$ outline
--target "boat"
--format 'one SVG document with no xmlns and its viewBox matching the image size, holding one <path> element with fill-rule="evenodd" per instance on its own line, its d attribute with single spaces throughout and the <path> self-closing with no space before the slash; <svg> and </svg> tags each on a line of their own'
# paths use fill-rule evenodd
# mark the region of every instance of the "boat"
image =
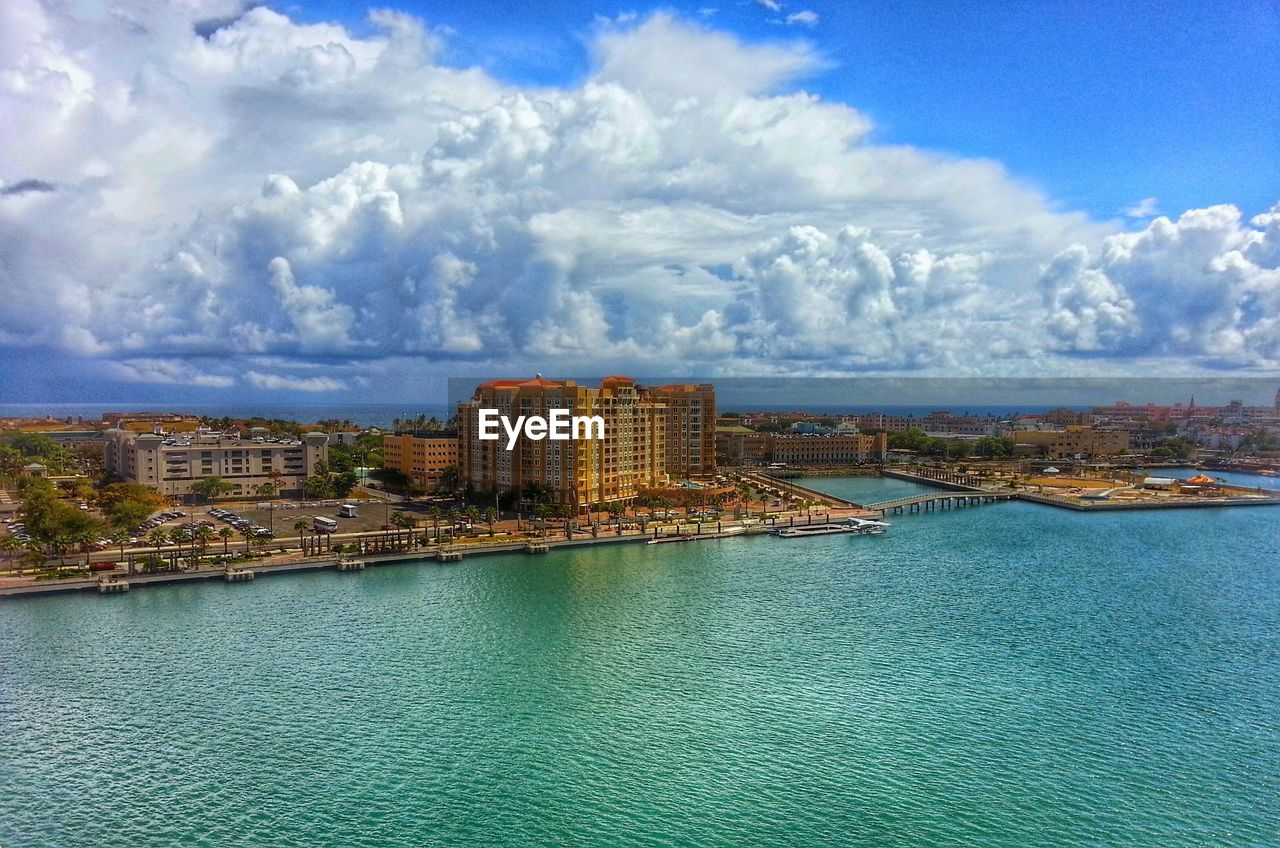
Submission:
<svg viewBox="0 0 1280 848">
<path fill-rule="evenodd" d="M 813 536 L 858 533 L 860 529 L 848 524 L 824 523 L 780 528 L 773 531 L 773 535 L 779 538 L 797 538 Z"/>
<path fill-rule="evenodd" d="M 839 534 L 878 535 L 884 533 L 889 525 L 885 522 L 867 519 L 851 518 L 839 521 L 791 526 L 774 529 L 771 534 L 780 538 L 796 538 Z"/>
<path fill-rule="evenodd" d="M 670 536 L 658 537 L 648 540 L 645 544 L 650 545 L 663 543 L 684 542 L 690 542 L 695 540 L 695 536 L 691 534 L 682 534 L 678 536 Z"/>
</svg>

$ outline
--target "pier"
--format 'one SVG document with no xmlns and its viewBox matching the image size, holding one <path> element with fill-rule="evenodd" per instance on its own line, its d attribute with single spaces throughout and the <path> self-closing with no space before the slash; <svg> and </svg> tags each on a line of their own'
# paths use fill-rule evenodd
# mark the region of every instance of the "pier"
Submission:
<svg viewBox="0 0 1280 848">
<path fill-rule="evenodd" d="M 879 511 L 883 515 L 892 512 L 896 514 L 913 513 L 959 508 L 1016 499 L 1017 495 L 1011 492 L 993 492 L 983 491 L 970 493 L 952 493 L 924 494 L 906 497 L 888 501 L 864 505 L 867 509 Z"/>
</svg>

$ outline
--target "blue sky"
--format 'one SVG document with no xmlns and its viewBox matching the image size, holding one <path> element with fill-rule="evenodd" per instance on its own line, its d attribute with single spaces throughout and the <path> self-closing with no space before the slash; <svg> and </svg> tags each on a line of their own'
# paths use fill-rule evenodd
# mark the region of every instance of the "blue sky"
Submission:
<svg viewBox="0 0 1280 848">
<path fill-rule="evenodd" d="M 0 12 L 0 401 L 435 400 L 451 374 L 618 373 L 753 376 L 1280 375 L 1280 31 L 1280 8 L 1270 1 L 1231 4 L 704 2 L 686 5 L 382 3 L 101 0 L 11 0 Z"/>
<path fill-rule="evenodd" d="M 589 43 L 593 19 L 668 7 L 757 41 L 799 37 L 810 39 L 830 66 L 805 80 L 805 88 L 868 113 L 877 123 L 877 138 L 961 155 L 993 158 L 1042 188 L 1062 205 L 1107 218 L 1152 195 L 1169 211 L 1233 202 L 1249 213 L 1262 212 L 1276 201 L 1275 187 L 1280 184 L 1280 101 L 1273 84 L 1280 76 L 1280 7 L 1269 0 L 1248 0 L 1234 4 L 1149 2 L 1014 2 L 956 3 L 920 0 L 836 3 L 789 3 L 776 13 L 756 1 L 639 6 L 629 3 L 479 3 L 446 1 L 394 3 L 452 31 L 446 60 L 462 66 L 477 64 L 512 82 L 568 86 L 589 73 Z M 305 20 L 339 19 L 362 28 L 364 10 L 357 4 L 328 1 L 285 6 Z M 808 9 L 819 17 L 813 26 L 785 23 L 787 15 Z"/>
</svg>

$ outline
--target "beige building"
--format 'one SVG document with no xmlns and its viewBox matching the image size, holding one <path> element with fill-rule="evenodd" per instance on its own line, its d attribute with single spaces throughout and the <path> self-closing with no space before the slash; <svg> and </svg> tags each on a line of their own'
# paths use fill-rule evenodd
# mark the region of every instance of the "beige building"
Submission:
<svg viewBox="0 0 1280 848">
<path fill-rule="evenodd" d="M 420 437 L 409 435 L 388 435 L 383 438 L 382 453 L 384 467 L 398 470 L 406 475 L 411 483 L 422 486 L 434 491 L 439 488 L 445 469 L 458 465 L 459 444 L 457 436 Z"/>
<path fill-rule="evenodd" d="M 771 438 L 769 434 L 757 432 L 738 424 L 717 424 L 715 435 L 715 443 L 718 456 L 723 458 L 725 464 L 731 466 L 749 466 L 767 463 Z"/>
<path fill-rule="evenodd" d="M 580 509 L 595 504 L 630 501 L 644 490 L 668 483 L 666 452 L 666 407 L 641 393 L 633 379 L 617 376 L 605 378 L 599 387 L 579 386 L 573 381 L 550 381 L 539 376 L 533 380 L 494 380 L 478 386 L 471 400 L 458 405 L 459 446 L 458 465 L 460 481 L 483 491 L 519 492 L 523 494 L 541 487 L 554 502 Z M 480 409 L 494 409 L 513 422 L 520 415 L 548 417 L 553 409 L 563 409 L 573 416 L 600 416 L 604 422 L 605 439 L 533 440 L 520 436 L 512 450 L 507 450 L 505 438 L 497 441 L 479 439 L 479 413 Z"/>
<path fill-rule="evenodd" d="M 1085 426 L 1070 426 L 1063 430 L 1017 430 L 1010 433 L 1016 444 L 1032 446 L 1041 450 L 1050 458 L 1065 458 L 1079 455 L 1087 457 L 1119 455 L 1129 452 L 1129 434 L 1126 430 L 1096 428 Z"/>
<path fill-rule="evenodd" d="M 125 481 L 150 486 L 166 496 L 182 497 L 192 494 L 192 484 L 207 477 L 216 476 L 235 487 L 230 496 L 251 496 L 256 486 L 277 482 L 283 492 L 300 492 L 306 479 L 314 474 L 318 462 L 327 461 L 328 438 L 322 433 L 307 433 L 300 440 L 289 437 L 272 438 L 263 428 L 255 428 L 248 439 L 200 428 L 196 432 L 170 436 L 109 428 L 104 435 L 104 457 L 107 472 Z"/>
<path fill-rule="evenodd" d="M 841 465 L 883 460 L 887 451 L 887 434 L 882 432 L 874 435 L 856 434 L 822 435 L 785 434 L 771 436 L 769 458 L 772 462 L 794 465 Z"/>
<path fill-rule="evenodd" d="M 709 384 L 675 384 L 653 387 L 639 387 L 640 392 L 649 398 L 666 405 L 666 470 L 673 480 L 713 477 L 715 473 L 716 422 L 714 385 Z"/>
</svg>

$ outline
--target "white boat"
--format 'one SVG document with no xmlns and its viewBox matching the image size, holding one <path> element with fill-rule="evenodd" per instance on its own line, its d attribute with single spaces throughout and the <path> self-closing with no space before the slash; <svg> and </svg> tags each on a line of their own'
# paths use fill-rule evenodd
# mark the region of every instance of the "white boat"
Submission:
<svg viewBox="0 0 1280 848">
<path fill-rule="evenodd" d="M 690 542 L 695 540 L 695 536 L 691 534 L 682 534 L 677 536 L 664 536 L 651 539 L 646 542 L 647 545 L 652 545 L 666 543 Z"/>
<path fill-rule="evenodd" d="M 873 535 L 882 534 L 889 525 L 884 522 L 867 519 L 850 518 L 839 521 L 828 522 L 819 524 L 805 524 L 775 529 L 771 534 L 781 538 L 799 538 L 804 537 L 842 534 Z"/>
<path fill-rule="evenodd" d="M 781 528 L 772 532 L 777 538 L 797 538 L 813 536 L 858 533 L 858 528 L 845 524 L 812 524 Z"/>
</svg>

